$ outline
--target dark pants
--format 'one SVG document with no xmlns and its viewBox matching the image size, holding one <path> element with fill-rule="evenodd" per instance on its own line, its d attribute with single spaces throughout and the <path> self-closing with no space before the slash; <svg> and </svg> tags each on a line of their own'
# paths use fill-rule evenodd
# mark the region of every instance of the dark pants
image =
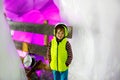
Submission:
<svg viewBox="0 0 120 80">
<path fill-rule="evenodd" d="M 67 70 L 63 72 L 61 72 L 53 70 L 53 72 L 52 70 L 53 74 L 54 80 L 68 80 L 68 70 Z"/>
</svg>

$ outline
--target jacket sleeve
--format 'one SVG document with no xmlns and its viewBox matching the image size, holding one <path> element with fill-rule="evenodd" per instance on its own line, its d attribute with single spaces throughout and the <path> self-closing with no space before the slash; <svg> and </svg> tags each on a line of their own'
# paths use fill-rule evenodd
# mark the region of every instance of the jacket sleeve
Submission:
<svg viewBox="0 0 120 80">
<path fill-rule="evenodd" d="M 66 47 L 66 48 L 68 55 L 66 63 L 66 66 L 69 66 L 72 61 L 73 58 L 72 49 L 70 44 L 67 40 Z"/>
<path fill-rule="evenodd" d="M 51 42 L 50 42 L 47 48 L 47 55 L 46 56 L 48 61 L 49 59 L 49 64 L 51 61 L 51 51 L 50 53 L 51 46 Z"/>
</svg>

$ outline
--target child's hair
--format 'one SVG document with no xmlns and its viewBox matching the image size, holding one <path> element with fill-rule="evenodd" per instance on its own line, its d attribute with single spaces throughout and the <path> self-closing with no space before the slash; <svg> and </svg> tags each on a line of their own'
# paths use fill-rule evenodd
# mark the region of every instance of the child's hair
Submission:
<svg viewBox="0 0 120 80">
<path fill-rule="evenodd" d="M 54 35 L 56 34 L 58 29 L 61 29 L 59 30 L 64 31 L 65 35 L 65 38 L 68 34 L 67 26 L 65 24 L 59 23 L 61 24 L 58 24 L 55 26 Z"/>
<path fill-rule="evenodd" d="M 60 29 L 60 31 L 64 31 L 65 33 L 65 30 L 63 24 L 58 24 L 55 28 L 55 34 L 56 34 L 58 29 Z"/>
</svg>

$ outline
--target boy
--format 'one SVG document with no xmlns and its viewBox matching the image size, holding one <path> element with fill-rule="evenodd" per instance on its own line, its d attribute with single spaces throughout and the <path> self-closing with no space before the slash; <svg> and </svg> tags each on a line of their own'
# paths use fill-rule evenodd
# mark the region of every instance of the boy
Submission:
<svg viewBox="0 0 120 80">
<path fill-rule="evenodd" d="M 49 60 L 51 70 L 52 69 L 54 80 L 68 80 L 68 68 L 71 62 L 73 57 L 72 52 L 71 46 L 69 42 L 68 43 L 66 36 L 67 38 L 68 33 L 66 25 L 62 24 L 59 24 L 55 26 L 54 33 L 54 37 L 50 43 L 49 46 L 47 53 L 47 57 Z"/>
</svg>

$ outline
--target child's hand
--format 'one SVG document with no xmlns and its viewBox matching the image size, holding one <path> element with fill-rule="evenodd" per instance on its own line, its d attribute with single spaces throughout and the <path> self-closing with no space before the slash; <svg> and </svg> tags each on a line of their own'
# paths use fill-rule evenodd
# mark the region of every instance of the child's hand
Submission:
<svg viewBox="0 0 120 80">
<path fill-rule="evenodd" d="M 65 63 L 68 68 L 69 64 L 67 63 Z"/>
</svg>

